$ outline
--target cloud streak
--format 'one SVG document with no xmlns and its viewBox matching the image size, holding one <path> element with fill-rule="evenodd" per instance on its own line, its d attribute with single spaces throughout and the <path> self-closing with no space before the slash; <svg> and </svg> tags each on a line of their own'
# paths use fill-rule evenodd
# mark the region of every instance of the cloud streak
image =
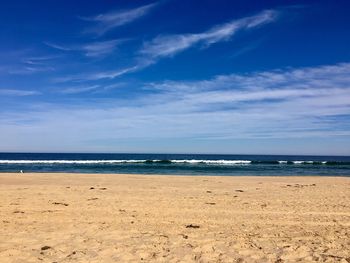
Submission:
<svg viewBox="0 0 350 263">
<path fill-rule="evenodd" d="M 98 15 L 93 17 L 81 17 L 81 19 L 95 23 L 95 25 L 84 31 L 87 33 L 91 33 L 96 35 L 101 36 L 115 28 L 119 27 L 132 22 L 144 16 L 150 12 L 154 8 L 156 4 L 148 4 L 150 5 L 145 5 L 137 8 L 125 10 L 120 10 L 103 14 Z"/>
<path fill-rule="evenodd" d="M 92 93 L 97 94 L 95 93 L 100 93 L 112 90 L 120 87 L 123 86 L 123 83 L 115 83 L 117 84 L 103 85 L 85 85 L 68 87 L 60 88 L 57 92 L 65 95 L 69 95 L 85 93 Z"/>
<path fill-rule="evenodd" d="M 37 74 L 45 72 L 55 71 L 55 68 L 51 66 L 40 65 L 36 64 L 31 64 L 33 65 L 22 65 L 14 67 L 10 67 L 6 69 L 6 73 L 14 75 L 28 75 Z M 24 63 L 27 64 L 29 63 Z"/>
<path fill-rule="evenodd" d="M 101 142 L 108 141 L 108 147 L 118 146 L 121 140 L 131 141 L 136 140 L 156 143 L 163 139 L 182 141 L 190 140 L 192 144 L 196 141 L 216 144 L 221 140 L 220 149 L 228 151 L 224 146 L 233 140 L 264 140 L 277 139 L 286 140 L 300 138 L 350 138 L 350 123 L 339 121 L 350 115 L 350 62 L 333 65 L 294 69 L 284 69 L 246 74 L 235 74 L 218 76 L 212 79 L 195 81 L 168 81 L 144 84 L 139 94 L 132 97 L 124 98 L 105 99 L 86 106 L 44 105 L 41 110 L 26 111 L 22 114 L 16 113 L 18 117 L 1 115 L 0 134 L 5 142 L 13 142 L 10 131 L 16 131 L 16 140 L 23 138 L 35 138 L 29 141 L 40 140 L 40 134 L 48 134 L 48 145 L 53 148 L 62 146 L 54 143 L 63 141 L 68 145 L 74 145 L 78 148 L 86 146 L 86 142 L 94 142 L 88 150 L 97 150 Z M 32 122 L 30 126 L 22 124 L 29 115 Z M 73 132 L 67 134 L 67 129 Z M 82 136 L 81 130 L 86 131 Z"/>
<path fill-rule="evenodd" d="M 252 29 L 265 24 L 270 23 L 276 20 L 278 16 L 278 12 L 274 10 L 265 10 L 253 16 L 247 17 L 232 21 L 228 23 L 216 26 L 204 32 L 195 34 L 169 35 L 165 36 L 159 36 L 143 44 L 142 48 L 137 53 L 138 55 L 136 65 L 120 69 L 86 74 L 86 76 L 82 75 L 64 78 L 61 80 L 76 80 L 83 81 L 105 79 L 113 79 L 122 75 L 141 70 L 155 64 L 160 59 L 173 56 L 190 48 L 196 45 L 202 45 L 208 47 L 216 43 L 229 40 L 232 36 L 240 31 Z"/>
<path fill-rule="evenodd" d="M 27 49 L 29 50 L 19 50 L 16 52 L 8 52 L 6 51 L 2 52 L 0 62 L 0 75 L 4 74 L 17 75 L 30 75 L 42 73 L 47 72 L 51 72 L 56 71 L 56 67 L 53 64 L 53 59 L 59 58 L 58 56 L 46 55 L 39 55 L 35 56 L 33 50 Z M 41 53 L 40 51 L 35 53 Z"/>
<path fill-rule="evenodd" d="M 44 44 L 52 48 L 63 51 L 69 51 L 73 50 L 71 48 L 60 45 L 50 42 L 45 41 Z"/>
<path fill-rule="evenodd" d="M 83 53 L 87 57 L 96 58 L 103 57 L 114 52 L 120 44 L 124 42 L 126 40 L 114 39 L 113 40 L 99 41 L 97 41 L 85 44 L 80 45 L 64 46 L 55 44 L 48 42 L 44 42 L 46 45 L 52 48 L 62 51 L 78 51 Z"/>
<path fill-rule="evenodd" d="M 271 10 L 266 10 L 256 15 L 232 21 L 226 24 L 218 25 L 207 31 L 200 33 L 175 35 L 159 36 L 148 42 L 146 42 L 140 52 L 140 54 L 156 59 L 163 57 L 170 57 L 185 50 L 190 48 L 195 45 L 200 45 L 209 46 L 216 43 L 229 40 L 232 36 L 241 30 L 248 30 L 274 21 L 277 17 L 277 11 Z"/>
<path fill-rule="evenodd" d="M 122 41 L 120 40 L 108 40 L 110 41 L 105 41 L 97 42 L 85 45 L 81 49 L 85 51 L 85 55 L 88 57 L 99 57 L 107 55 L 113 52 L 116 48 Z"/>
<path fill-rule="evenodd" d="M 60 93 L 65 94 L 77 94 L 89 92 L 94 91 L 100 87 L 99 85 L 93 85 L 91 86 L 80 86 L 64 88 L 59 91 Z"/>
<path fill-rule="evenodd" d="M 27 96 L 40 95 L 41 93 L 41 92 L 33 90 L 28 90 L 10 89 L 0 89 L 0 95 L 3 96 Z"/>
</svg>

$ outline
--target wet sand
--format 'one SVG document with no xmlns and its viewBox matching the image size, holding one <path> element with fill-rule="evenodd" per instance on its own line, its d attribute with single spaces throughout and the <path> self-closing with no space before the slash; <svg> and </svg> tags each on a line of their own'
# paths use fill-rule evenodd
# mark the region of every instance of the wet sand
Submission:
<svg viewBox="0 0 350 263">
<path fill-rule="evenodd" d="M 82 174 L 5 174 L 0 174 L 0 262 L 218 262 L 350 262 L 350 177 L 224 177 Z"/>
</svg>

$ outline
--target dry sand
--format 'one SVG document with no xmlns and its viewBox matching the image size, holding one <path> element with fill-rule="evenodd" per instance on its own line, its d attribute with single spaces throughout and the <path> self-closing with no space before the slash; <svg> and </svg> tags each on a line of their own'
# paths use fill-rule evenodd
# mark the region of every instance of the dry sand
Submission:
<svg viewBox="0 0 350 263">
<path fill-rule="evenodd" d="M 77 174 L 0 174 L 0 262 L 160 262 L 330 262 L 350 262 L 350 178 L 324 177 L 207 177 Z"/>
</svg>

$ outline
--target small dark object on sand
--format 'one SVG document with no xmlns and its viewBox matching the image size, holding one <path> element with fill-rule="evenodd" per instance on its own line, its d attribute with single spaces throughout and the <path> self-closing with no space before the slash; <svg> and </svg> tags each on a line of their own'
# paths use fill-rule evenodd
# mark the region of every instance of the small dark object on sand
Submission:
<svg viewBox="0 0 350 263">
<path fill-rule="evenodd" d="M 100 188 L 100 190 L 107 190 L 107 188 Z"/>
<path fill-rule="evenodd" d="M 187 227 L 185 228 L 193 228 L 197 229 L 201 227 L 198 225 L 190 224 L 185 226 Z"/>
<path fill-rule="evenodd" d="M 96 189 L 94 187 L 90 187 L 90 190 Z"/>
<path fill-rule="evenodd" d="M 47 250 L 52 248 L 49 246 L 45 246 L 41 247 L 41 249 L 42 251 Z"/>
<path fill-rule="evenodd" d="M 208 191 L 210 190 L 206 191 L 208 193 L 212 193 L 212 191 Z"/>
<path fill-rule="evenodd" d="M 74 251 L 70 254 L 66 256 L 69 257 L 70 257 L 76 254 L 76 251 Z"/>
<path fill-rule="evenodd" d="M 211 205 L 215 205 L 217 203 L 213 202 L 208 202 L 205 204 Z"/>
<path fill-rule="evenodd" d="M 243 190 L 237 189 L 239 190 L 234 190 L 237 192 L 245 192 Z"/>
<path fill-rule="evenodd" d="M 54 202 L 51 204 L 58 205 L 62 205 L 67 206 L 70 204 L 58 202 Z"/>
</svg>

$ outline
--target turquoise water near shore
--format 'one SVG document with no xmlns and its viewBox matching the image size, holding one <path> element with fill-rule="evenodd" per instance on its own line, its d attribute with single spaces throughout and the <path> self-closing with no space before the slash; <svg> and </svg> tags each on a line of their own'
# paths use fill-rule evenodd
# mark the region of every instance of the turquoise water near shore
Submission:
<svg viewBox="0 0 350 263">
<path fill-rule="evenodd" d="M 343 176 L 350 176 L 350 156 L 314 156 L 268 155 L 222 155 L 188 154 L 123 154 L 69 153 L 0 153 L 0 172 L 16 172 L 20 171 L 29 172 L 62 172 L 85 173 L 124 173 L 147 174 L 167 174 L 190 175 L 225 175 L 229 176 L 242 175 L 268 175 L 275 176 L 280 175 L 284 176 L 295 175 Z"/>
</svg>

